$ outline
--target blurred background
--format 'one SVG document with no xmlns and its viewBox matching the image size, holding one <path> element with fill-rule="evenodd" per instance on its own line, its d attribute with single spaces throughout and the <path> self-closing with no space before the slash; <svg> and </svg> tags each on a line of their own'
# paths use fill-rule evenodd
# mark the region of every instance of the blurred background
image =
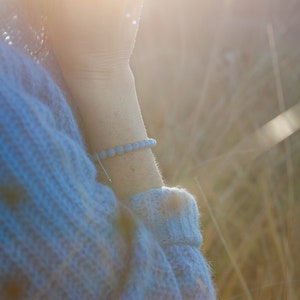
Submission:
<svg viewBox="0 0 300 300">
<path fill-rule="evenodd" d="M 227 0 L 145 0 L 143 16 L 132 65 L 136 78 L 137 88 L 149 134 L 157 138 L 159 142 L 155 152 L 168 185 L 180 185 L 189 189 L 197 198 L 201 213 L 201 225 L 204 236 L 203 250 L 212 267 L 214 280 L 219 299 L 229 300 L 248 299 L 289 299 L 300 299 L 300 187 L 300 2 L 296 0 Z"/>
</svg>

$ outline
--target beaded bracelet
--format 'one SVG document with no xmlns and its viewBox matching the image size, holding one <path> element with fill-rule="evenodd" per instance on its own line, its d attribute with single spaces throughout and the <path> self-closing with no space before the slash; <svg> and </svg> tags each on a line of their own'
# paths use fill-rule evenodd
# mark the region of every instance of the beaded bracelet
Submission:
<svg viewBox="0 0 300 300">
<path fill-rule="evenodd" d="M 140 141 L 128 144 L 115 147 L 104 150 L 98 153 L 95 153 L 92 157 L 93 160 L 96 161 L 99 159 L 103 160 L 112 157 L 123 154 L 128 153 L 142 149 L 148 148 L 152 148 L 156 146 L 156 140 L 151 138 L 147 138 L 147 139 Z"/>
<path fill-rule="evenodd" d="M 121 155 L 139 150 L 148 148 L 152 148 L 156 146 L 157 142 L 156 140 L 151 138 L 147 138 L 147 139 L 140 141 L 119 146 L 110 148 L 102 151 L 98 153 L 93 154 L 91 157 L 93 161 L 97 161 L 103 170 L 110 183 L 111 179 L 108 174 L 101 161 L 118 155 Z"/>
</svg>

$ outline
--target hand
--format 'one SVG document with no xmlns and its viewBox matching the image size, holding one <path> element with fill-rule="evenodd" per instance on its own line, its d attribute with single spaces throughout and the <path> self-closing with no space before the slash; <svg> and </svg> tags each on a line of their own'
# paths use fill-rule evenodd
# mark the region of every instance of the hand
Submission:
<svg viewBox="0 0 300 300">
<path fill-rule="evenodd" d="M 97 79 L 109 76 L 112 71 L 128 67 L 130 58 L 134 47 L 140 16 L 142 4 L 142 0 L 48 0 L 46 6 L 48 17 L 49 34 L 53 49 L 65 76 L 90 77 Z"/>
</svg>

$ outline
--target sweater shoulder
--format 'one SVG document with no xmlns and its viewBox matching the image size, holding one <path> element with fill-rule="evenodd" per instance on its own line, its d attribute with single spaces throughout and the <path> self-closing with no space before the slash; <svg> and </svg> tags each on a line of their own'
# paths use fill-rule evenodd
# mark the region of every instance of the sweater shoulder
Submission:
<svg viewBox="0 0 300 300">
<path fill-rule="evenodd" d="M 39 82 L 47 79 L 46 71 L 40 66 L 35 63 L 26 55 L 17 49 L 4 43 L 0 43 L 0 79 L 3 81 L 13 83 L 16 85 L 20 85 L 24 88 L 26 87 L 26 83 L 33 79 Z"/>
<path fill-rule="evenodd" d="M 79 130 L 72 112 L 66 100 L 64 95 L 59 87 L 44 68 L 36 63 L 29 57 L 25 54 L 11 46 L 9 46 L 3 43 L 0 43 L 0 88 L 3 92 L 0 98 L 0 103 L 4 106 L 6 101 L 23 101 L 23 98 L 31 99 L 29 105 L 39 105 L 44 107 L 53 117 L 57 129 L 66 133 L 82 145 L 83 145 Z M 10 97 L 6 97 L 8 91 L 15 92 L 25 97 L 18 97 L 12 98 L 10 93 Z"/>
</svg>

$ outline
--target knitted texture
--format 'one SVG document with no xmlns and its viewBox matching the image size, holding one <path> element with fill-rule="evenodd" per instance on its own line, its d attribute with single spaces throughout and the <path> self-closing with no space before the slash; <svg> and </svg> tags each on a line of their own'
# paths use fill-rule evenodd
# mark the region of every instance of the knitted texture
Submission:
<svg viewBox="0 0 300 300">
<path fill-rule="evenodd" d="M 74 118 L 61 91 L 43 69 L 22 54 L 0 43 L 0 299 L 20 299 L 24 300 L 43 299 L 63 300 L 102 299 L 214 299 L 214 293 L 207 264 L 199 251 L 202 241 L 198 226 L 198 211 L 193 197 L 184 190 L 165 187 L 144 192 L 119 202 L 112 190 L 96 181 L 96 170 L 85 149 Z"/>
</svg>

